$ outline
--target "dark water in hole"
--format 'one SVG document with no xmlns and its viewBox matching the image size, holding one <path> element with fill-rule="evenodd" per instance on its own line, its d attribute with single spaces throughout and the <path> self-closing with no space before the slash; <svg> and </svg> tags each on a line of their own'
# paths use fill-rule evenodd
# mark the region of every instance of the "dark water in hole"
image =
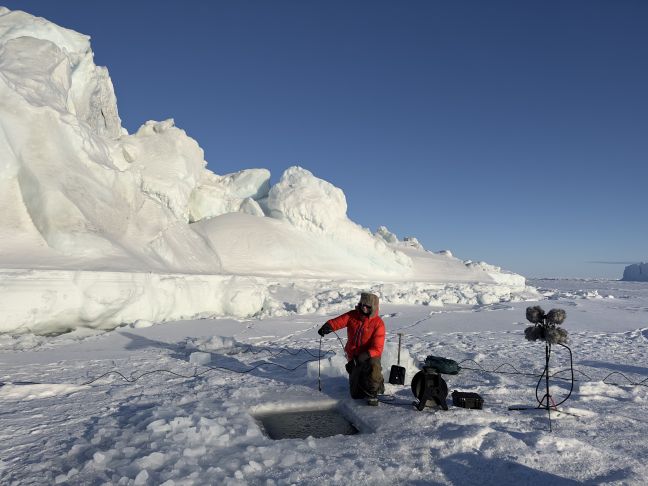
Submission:
<svg viewBox="0 0 648 486">
<path fill-rule="evenodd" d="M 327 437 L 337 435 L 353 435 L 359 432 L 347 419 L 338 412 L 334 410 L 317 410 L 314 411 L 283 412 L 259 416 L 257 418 L 262 424 L 267 434 L 271 439 L 306 438 L 310 436 L 317 438 Z"/>
</svg>

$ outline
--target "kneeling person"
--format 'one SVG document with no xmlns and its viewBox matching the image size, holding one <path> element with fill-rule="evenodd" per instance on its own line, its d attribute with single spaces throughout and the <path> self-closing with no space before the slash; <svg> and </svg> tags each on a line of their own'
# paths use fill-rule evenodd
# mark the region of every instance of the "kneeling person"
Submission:
<svg viewBox="0 0 648 486">
<path fill-rule="evenodd" d="M 345 349 L 348 361 L 346 369 L 349 374 L 350 393 L 353 399 L 367 398 L 369 405 L 378 405 L 377 395 L 384 392 L 384 380 L 382 375 L 381 358 L 384 346 L 385 334 L 385 324 L 378 314 L 379 308 L 379 297 L 370 293 L 361 293 L 360 301 L 355 309 L 326 322 L 318 331 L 321 336 L 346 327 L 347 331 L 347 342 Z"/>
</svg>

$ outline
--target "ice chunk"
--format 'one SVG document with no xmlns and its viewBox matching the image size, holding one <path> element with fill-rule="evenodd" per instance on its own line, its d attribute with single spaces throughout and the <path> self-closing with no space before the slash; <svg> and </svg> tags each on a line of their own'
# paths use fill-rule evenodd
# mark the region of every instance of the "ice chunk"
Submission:
<svg viewBox="0 0 648 486">
<path fill-rule="evenodd" d="M 224 349 L 229 349 L 234 347 L 238 344 L 234 338 L 225 336 L 213 336 L 208 338 L 199 337 L 193 338 L 188 338 L 187 341 L 186 346 L 191 349 L 196 349 L 204 352 L 213 351 L 221 351 Z"/>
<path fill-rule="evenodd" d="M 189 361 L 190 363 L 195 365 L 206 366 L 210 364 L 212 357 L 210 353 L 202 352 L 194 352 L 190 354 Z"/>
<path fill-rule="evenodd" d="M 143 469 L 149 469 L 156 470 L 161 468 L 165 463 L 166 457 L 163 453 L 159 452 L 154 452 L 137 460 L 138 466 Z"/>
<path fill-rule="evenodd" d="M 332 228 L 341 220 L 346 220 L 347 203 L 343 192 L 328 182 L 315 177 L 312 173 L 298 166 L 294 166 L 286 170 L 277 184 L 270 189 L 267 204 L 272 217 L 290 222 L 294 226 L 316 232 L 323 232 Z"/>
<path fill-rule="evenodd" d="M 271 188 L 266 203 L 271 217 L 288 222 L 293 226 L 302 230 L 324 236 L 329 239 L 352 260 L 359 262 L 365 267 L 367 273 L 403 274 L 410 270 L 412 263 L 410 258 L 404 254 L 389 248 L 383 239 L 373 235 L 367 230 L 349 220 L 346 215 L 347 206 L 344 194 L 341 190 L 328 182 L 316 177 L 310 172 L 297 165 L 286 170 L 277 184 Z"/>
<path fill-rule="evenodd" d="M 194 140 L 187 136 L 184 131 L 174 126 L 174 121 L 170 119 L 162 122 L 148 121 L 130 138 L 129 143 L 136 148 L 137 154 L 133 162 L 134 167 L 140 171 L 142 188 L 144 192 L 168 207 L 177 218 L 188 221 L 189 217 L 189 200 L 201 177 L 206 166 L 203 151 Z"/>
<path fill-rule="evenodd" d="M 270 173 L 267 169 L 249 169 L 232 174 L 221 176 L 205 171 L 200 182 L 192 194 L 189 206 L 189 222 L 194 222 L 232 212 L 242 212 L 263 217 L 264 213 L 257 200 L 268 196 Z"/>
<path fill-rule="evenodd" d="M 96 133 L 114 139 L 119 137 L 123 131 L 118 113 L 116 100 L 112 83 L 105 68 L 95 66 L 88 36 L 58 26 L 44 19 L 19 11 L 12 11 L 0 17 L 0 44 L 4 44 L 0 59 L 4 60 L 0 69 L 10 82 L 15 81 L 15 88 L 25 96 L 28 101 L 36 106 L 53 106 L 73 114 L 81 121 L 85 123 Z M 20 49 L 18 56 L 10 55 L 16 48 Z M 18 80 L 15 76 L 23 78 Z"/>
<path fill-rule="evenodd" d="M 149 476 L 149 472 L 145 469 L 138 473 L 134 481 L 134 485 L 139 486 L 148 484 Z"/>
<path fill-rule="evenodd" d="M 376 230 L 376 235 L 379 236 L 387 242 L 387 243 L 394 244 L 398 243 L 399 241 L 396 235 L 388 230 L 386 226 L 381 226 Z"/>
<path fill-rule="evenodd" d="M 0 389 L 0 398 L 7 399 L 24 401 L 29 400 L 48 398 L 50 397 L 67 395 L 88 388 L 83 386 L 70 384 L 17 384 L 5 383 Z"/>
</svg>

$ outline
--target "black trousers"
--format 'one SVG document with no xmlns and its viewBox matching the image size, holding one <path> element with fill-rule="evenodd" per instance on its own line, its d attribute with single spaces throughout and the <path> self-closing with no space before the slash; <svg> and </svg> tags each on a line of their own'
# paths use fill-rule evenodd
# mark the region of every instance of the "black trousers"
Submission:
<svg viewBox="0 0 648 486">
<path fill-rule="evenodd" d="M 350 394 L 353 399 L 374 397 L 380 393 L 384 393 L 384 380 L 382 374 L 382 370 L 380 358 L 371 358 L 362 362 L 357 362 L 357 360 L 353 360 L 348 363 L 346 368 L 349 375 Z"/>
</svg>

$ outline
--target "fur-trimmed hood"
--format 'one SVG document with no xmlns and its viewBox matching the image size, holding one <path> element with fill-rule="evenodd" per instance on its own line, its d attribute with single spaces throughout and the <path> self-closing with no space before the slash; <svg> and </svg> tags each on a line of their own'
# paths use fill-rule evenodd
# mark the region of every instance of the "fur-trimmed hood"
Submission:
<svg viewBox="0 0 648 486">
<path fill-rule="evenodd" d="M 379 299 L 377 295 L 366 292 L 362 292 L 361 295 L 360 300 L 355 309 L 361 312 L 360 306 L 363 304 L 370 306 L 372 309 L 371 313 L 369 317 L 373 317 L 378 315 L 379 309 Z"/>
</svg>

